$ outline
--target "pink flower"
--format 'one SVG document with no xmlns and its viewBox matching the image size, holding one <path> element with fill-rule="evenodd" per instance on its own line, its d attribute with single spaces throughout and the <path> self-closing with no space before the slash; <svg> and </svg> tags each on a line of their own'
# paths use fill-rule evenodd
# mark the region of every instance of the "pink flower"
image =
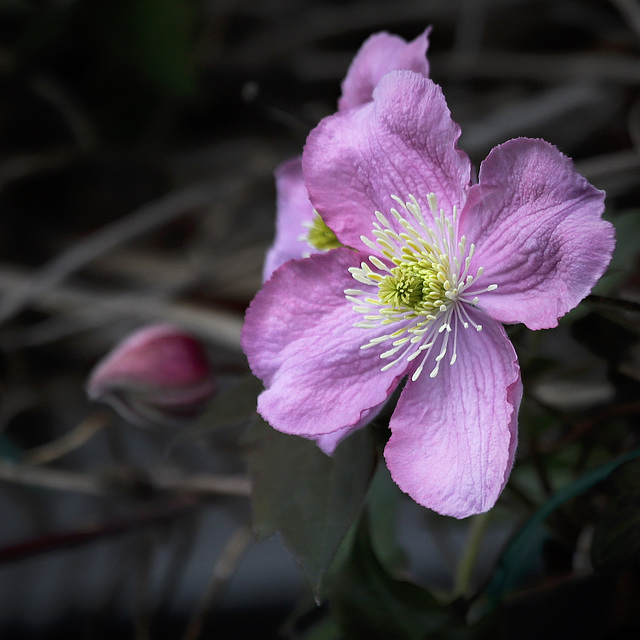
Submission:
<svg viewBox="0 0 640 640">
<path fill-rule="evenodd" d="M 521 322 L 531 329 L 548 328 L 584 298 L 608 266 L 614 244 L 613 227 L 601 219 L 604 196 L 576 172 L 571 161 L 546 141 L 519 138 L 495 147 L 480 167 L 478 183 L 472 184 L 470 158 L 456 147 L 460 131 L 451 118 L 440 88 L 418 73 L 394 70 L 383 77 L 374 92 L 372 103 L 326 118 L 309 136 L 302 159 L 309 199 L 344 247 L 286 263 L 267 282 L 249 307 L 243 332 L 243 345 L 253 371 L 267 387 L 259 398 L 258 411 L 277 430 L 310 438 L 347 432 L 407 380 L 390 421 L 391 434 L 384 455 L 393 480 L 418 503 L 447 515 L 464 517 L 491 509 L 503 489 L 512 466 L 517 438 L 517 417 L 522 389 L 517 357 L 501 323 Z"/>
<path fill-rule="evenodd" d="M 89 398 L 109 403 L 126 419 L 141 426 L 166 425 L 180 425 L 198 413 L 214 393 L 216 387 L 202 343 L 198 339 L 182 330 L 169 325 L 153 325 L 137 331 L 114 348 L 112 352 L 96 365 L 87 384 Z"/>
<path fill-rule="evenodd" d="M 275 269 L 291 259 L 303 257 L 332 247 L 331 237 L 309 242 L 309 233 L 314 221 L 314 210 L 309 200 L 302 175 L 301 156 L 283 162 L 276 170 L 277 206 L 276 238 L 267 255 L 263 271 L 263 280 L 267 280 Z M 382 77 L 389 71 L 403 69 L 412 70 L 428 77 L 429 69 L 426 57 L 430 27 L 409 44 L 398 36 L 383 32 L 372 35 L 363 44 L 354 59 L 342 84 L 342 94 L 338 102 L 338 111 L 344 111 L 371 101 L 374 88 Z M 320 222 L 316 218 L 315 226 Z"/>
</svg>

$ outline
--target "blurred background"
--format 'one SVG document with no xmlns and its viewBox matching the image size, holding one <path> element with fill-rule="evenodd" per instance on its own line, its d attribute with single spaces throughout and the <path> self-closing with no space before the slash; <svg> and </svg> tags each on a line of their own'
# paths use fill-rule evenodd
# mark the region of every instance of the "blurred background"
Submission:
<svg viewBox="0 0 640 640">
<path fill-rule="evenodd" d="M 0 0 L 0 627 L 0 638 L 195 638 L 200 629 L 215 639 L 272 638 L 309 587 L 277 536 L 258 543 L 250 539 L 249 483 L 238 432 L 252 408 L 219 405 L 220 415 L 181 432 L 172 427 L 140 428 L 86 397 L 85 384 L 95 364 L 130 332 L 155 322 L 173 322 L 202 340 L 221 394 L 247 371 L 238 340 L 243 311 L 260 285 L 262 261 L 274 233 L 275 195 L 272 174 L 278 163 L 300 152 L 310 128 L 335 110 L 342 78 L 361 43 L 372 32 L 387 30 L 411 40 L 432 24 L 429 53 L 432 79 L 442 85 L 454 118 L 462 127 L 461 144 L 477 166 L 494 145 L 516 136 L 544 137 L 576 160 L 579 171 L 608 194 L 606 215 L 621 222 L 617 261 L 603 291 L 639 301 L 640 103 L 640 2 L 629 0 Z M 517 342 L 528 387 L 539 403 L 558 413 L 591 411 L 613 401 L 632 425 L 640 370 L 636 334 L 585 313 L 572 325 Z M 440 535 L 419 529 L 431 516 L 408 509 L 404 532 L 415 575 L 432 584 L 447 586 L 462 529 L 445 522 Z M 523 436 L 523 458 L 554 449 L 567 431 Z M 513 525 L 509 523 L 496 532 L 486 562 L 494 558 Z"/>
</svg>

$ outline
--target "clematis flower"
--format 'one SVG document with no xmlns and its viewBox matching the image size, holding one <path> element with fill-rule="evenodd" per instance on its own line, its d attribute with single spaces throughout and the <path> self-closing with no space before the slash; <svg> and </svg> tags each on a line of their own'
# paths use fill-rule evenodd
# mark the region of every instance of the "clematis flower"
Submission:
<svg viewBox="0 0 640 640">
<path fill-rule="evenodd" d="M 332 232 L 315 213 L 308 197 L 302 174 L 301 156 L 283 162 L 275 172 L 277 195 L 277 207 L 276 236 L 273 245 L 267 255 L 263 271 L 263 280 L 267 280 L 275 269 L 289 260 L 331 249 L 340 245 Z M 426 56 L 430 27 L 410 43 L 397 36 L 384 32 L 371 35 L 363 44 L 351 64 L 342 85 L 342 93 L 338 103 L 338 111 L 344 111 L 371 101 L 374 88 L 382 77 L 391 70 L 404 69 L 414 71 L 428 77 L 429 68 Z"/>
<path fill-rule="evenodd" d="M 131 334 L 98 363 L 92 372 L 87 385 L 87 392 L 90 398 L 108 403 L 124 418 L 140 426 L 170 425 L 179 426 L 198 414 L 216 391 L 216 385 L 202 343 L 194 336 L 172 325 L 161 324 L 148 326 Z"/>
<path fill-rule="evenodd" d="M 248 309 L 242 341 L 253 371 L 267 387 L 259 398 L 258 411 L 275 429 L 309 438 L 349 430 L 406 380 L 389 423 L 391 435 L 383 454 L 394 482 L 417 502 L 440 513 L 460 518 L 491 509 L 503 489 L 512 466 L 517 440 L 517 416 L 523 388 L 516 353 L 501 323 L 523 323 L 531 329 L 549 328 L 585 297 L 608 266 L 614 244 L 613 226 L 601 219 L 605 196 L 576 172 L 571 161 L 546 141 L 518 138 L 494 148 L 480 167 L 478 182 L 472 184 L 470 158 L 456 147 L 461 130 L 452 120 L 440 88 L 422 75 L 408 71 L 393 71 L 384 76 L 373 93 L 373 102 L 327 118 L 309 135 L 302 159 L 309 199 L 344 247 L 283 264 L 267 281 Z"/>
</svg>

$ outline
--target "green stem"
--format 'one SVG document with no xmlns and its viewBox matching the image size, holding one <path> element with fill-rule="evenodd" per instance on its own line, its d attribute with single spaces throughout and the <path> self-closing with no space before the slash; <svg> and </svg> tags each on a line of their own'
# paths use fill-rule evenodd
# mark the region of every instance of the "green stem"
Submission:
<svg viewBox="0 0 640 640">
<path fill-rule="evenodd" d="M 490 512 L 485 512 L 472 517 L 469 528 L 466 547 L 458 565 L 453 590 L 454 599 L 460 597 L 465 597 L 469 591 L 473 570 L 476 564 L 476 560 L 480 549 L 482 540 L 486 531 L 490 517 Z"/>
</svg>

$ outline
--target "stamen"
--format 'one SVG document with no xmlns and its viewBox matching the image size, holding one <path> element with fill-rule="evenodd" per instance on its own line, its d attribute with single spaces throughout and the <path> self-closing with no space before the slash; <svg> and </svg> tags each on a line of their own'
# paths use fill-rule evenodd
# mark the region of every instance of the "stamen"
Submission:
<svg viewBox="0 0 640 640">
<path fill-rule="evenodd" d="M 371 252 L 366 262 L 349 270 L 355 281 L 367 286 L 366 290 L 355 288 L 345 289 L 345 297 L 354 304 L 353 310 L 363 316 L 353 326 L 368 329 L 376 329 L 395 324 L 400 329 L 369 339 L 360 349 L 367 349 L 387 344 L 387 349 L 381 349 L 380 359 L 387 360 L 381 370 L 386 371 L 395 366 L 421 359 L 410 379 L 417 381 L 428 361 L 435 363 L 429 376 L 436 377 L 446 356 L 450 366 L 457 362 L 458 331 L 472 326 L 479 332 L 483 328 L 470 317 L 469 309 L 480 304 L 479 294 L 494 291 L 498 286 L 493 284 L 480 291 L 475 285 L 484 272 L 480 266 L 473 275 L 469 271 L 476 246 L 464 236 L 457 237 L 458 213 L 457 206 L 449 212 L 440 209 L 435 194 L 427 194 L 425 199 L 431 216 L 426 219 L 416 198 L 411 194 L 407 202 L 394 195 L 390 196 L 398 208 L 390 207 L 388 214 L 376 211 L 371 236 L 362 236 L 363 243 Z M 436 356 L 431 356 L 436 343 L 440 344 Z"/>
</svg>

